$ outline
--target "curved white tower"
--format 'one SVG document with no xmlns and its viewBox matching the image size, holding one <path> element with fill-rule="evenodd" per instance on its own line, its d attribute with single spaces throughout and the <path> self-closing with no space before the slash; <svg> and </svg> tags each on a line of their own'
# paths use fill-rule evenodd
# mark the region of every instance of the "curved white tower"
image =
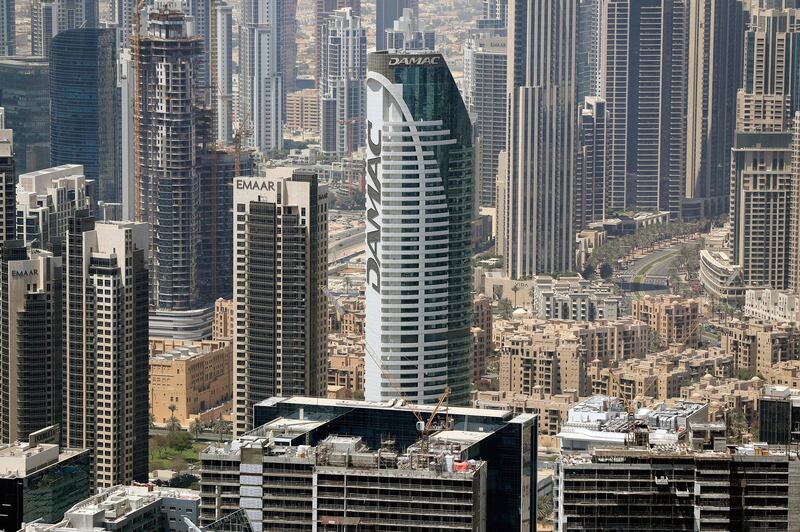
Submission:
<svg viewBox="0 0 800 532">
<path fill-rule="evenodd" d="M 470 340 L 471 308 L 470 250 L 473 203 L 472 134 L 469 117 L 441 53 L 405 51 L 401 53 L 378 52 L 369 55 L 367 87 L 367 260 L 365 394 L 367 400 L 387 400 L 398 396 L 417 403 L 433 403 L 449 387 L 451 404 L 468 403 L 471 372 Z"/>
</svg>

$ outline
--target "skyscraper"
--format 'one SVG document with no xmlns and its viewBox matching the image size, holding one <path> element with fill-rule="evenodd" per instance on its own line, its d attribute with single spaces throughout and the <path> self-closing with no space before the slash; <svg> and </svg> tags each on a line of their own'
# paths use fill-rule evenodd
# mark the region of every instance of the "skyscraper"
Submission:
<svg viewBox="0 0 800 532">
<path fill-rule="evenodd" d="M 233 234 L 235 250 L 235 319 L 234 350 L 236 359 L 234 380 L 235 428 L 237 434 L 253 428 L 253 404 L 273 396 L 323 395 L 326 387 L 327 355 L 327 299 L 325 295 L 327 284 L 327 186 L 319 184 L 316 172 L 279 168 L 266 171 L 265 177 L 236 177 L 234 189 L 236 228 Z"/>
<path fill-rule="evenodd" d="M 576 65 L 577 97 L 578 104 L 582 105 L 586 96 L 596 96 L 600 95 L 601 55 L 601 0 L 578 0 L 577 7 Z"/>
<path fill-rule="evenodd" d="M 232 13 L 232 7 L 223 1 L 215 3 L 216 14 L 215 18 L 216 30 L 216 48 L 213 68 L 216 68 L 216 77 L 212 92 L 216 98 L 215 102 L 217 126 L 217 140 L 224 145 L 231 143 L 233 139 L 233 75 L 232 52 L 233 48 L 232 39 L 233 30 Z"/>
<path fill-rule="evenodd" d="M 212 0 L 186 0 L 185 7 L 186 14 L 192 16 L 193 28 L 194 34 L 200 37 L 202 44 L 201 60 L 199 60 L 197 68 L 198 74 L 197 86 L 200 91 L 205 92 L 209 90 L 211 86 L 211 75 L 210 70 L 212 49 Z"/>
<path fill-rule="evenodd" d="M 733 253 L 735 264 L 740 265 L 746 286 L 787 289 L 791 249 L 790 240 L 792 205 L 792 190 L 795 179 L 792 164 L 792 132 L 748 132 L 736 131 L 732 153 L 731 198 L 731 218 L 733 222 Z"/>
<path fill-rule="evenodd" d="M 800 110 L 800 53 L 800 9 L 755 9 L 750 11 L 750 22 L 744 38 L 743 84 L 737 95 L 736 131 L 787 131 L 795 112 Z"/>
<path fill-rule="evenodd" d="M 719 214 L 728 208 L 730 164 L 736 113 L 736 93 L 742 82 L 742 57 L 745 14 L 740 0 L 702 0 L 689 3 L 688 103 L 686 173 L 684 217 L 689 217 L 694 210 L 694 216 Z"/>
<path fill-rule="evenodd" d="M 508 276 L 518 278 L 539 273 L 571 270 L 573 261 L 573 184 L 578 146 L 575 51 L 576 41 L 575 28 L 576 0 L 513 0 L 509 7 L 507 88 L 509 101 L 508 113 L 507 172 L 503 203 L 503 227 L 498 227 L 506 255 L 505 269 Z"/>
<path fill-rule="evenodd" d="M 499 155 L 506 145 L 506 124 L 507 116 L 506 101 L 507 97 L 506 82 L 507 71 L 506 40 L 505 36 L 494 36 L 490 33 L 475 33 L 469 37 L 464 46 L 464 102 L 473 120 L 477 142 L 476 178 L 480 205 L 486 207 L 495 207 L 497 202 L 497 188 L 498 160 Z"/>
<path fill-rule="evenodd" d="M 324 39 L 323 32 L 323 27 L 328 17 L 334 11 L 348 7 L 352 8 L 352 15 L 360 18 L 361 12 L 361 0 L 315 0 L 315 41 L 314 39 L 316 61 L 315 62 L 315 74 L 314 79 L 320 80 L 322 75 L 322 44 Z"/>
<path fill-rule="evenodd" d="M 67 447 L 95 448 L 93 464 L 93 487 L 100 488 L 147 481 L 149 409 L 148 380 L 148 323 L 147 224 L 132 222 L 97 223 L 85 209 L 70 219 L 63 249 L 64 285 L 63 340 L 64 352 L 62 440 Z"/>
<path fill-rule="evenodd" d="M 376 51 L 385 50 L 391 48 L 386 41 L 386 31 L 392 29 L 395 21 L 403 15 L 405 9 L 410 9 L 415 15 L 418 14 L 418 0 L 376 0 Z"/>
<path fill-rule="evenodd" d="M 55 166 L 66 164 L 82 164 L 87 178 L 96 181 L 99 195 L 94 199 L 110 203 L 122 202 L 121 185 L 121 111 L 120 93 L 117 84 L 117 56 L 116 29 L 106 29 L 86 28 L 63 31 L 53 39 L 50 57 L 51 164 Z"/>
<path fill-rule="evenodd" d="M 17 172 L 22 173 L 50 166 L 50 128 L 49 67 L 46 59 L 38 57 L 16 56 L 12 57 L 0 57 L 0 107 L 4 107 L 6 127 L 15 131 L 15 159 Z"/>
<path fill-rule="evenodd" d="M 322 76 L 319 80 L 320 86 L 320 122 L 322 151 L 339 156 L 347 155 L 364 145 L 364 119 L 366 107 L 366 30 L 362 27 L 360 17 L 353 15 L 351 7 L 332 12 L 323 24 L 322 69 Z"/>
<path fill-rule="evenodd" d="M 401 16 L 394 21 L 393 25 L 386 29 L 384 42 L 387 50 L 397 49 L 414 50 L 426 50 L 433 51 L 435 48 L 435 32 L 432 30 L 422 30 L 417 16 L 415 10 L 408 8 L 404 8 Z"/>
<path fill-rule="evenodd" d="M 16 30 L 15 7 L 15 0 L 0 0 L 0 56 L 10 56 L 16 54 Z"/>
<path fill-rule="evenodd" d="M 414 51 L 391 53 L 384 51 L 368 55 L 367 104 L 367 255 L 365 397 L 369 400 L 386 400 L 400 396 L 417 403 L 434 403 L 448 387 L 450 391 L 450 404 L 468 404 L 472 371 L 471 348 L 471 222 L 474 210 L 472 127 L 468 112 L 441 53 Z"/>
<path fill-rule="evenodd" d="M 202 44 L 200 38 L 190 34 L 185 14 L 173 8 L 173 4 L 163 1 L 150 10 L 147 25 L 147 34 L 141 37 L 139 46 L 138 107 L 135 111 L 138 124 L 137 189 L 138 198 L 137 221 L 148 222 L 151 229 L 151 305 L 160 311 L 186 311 L 195 309 L 198 303 L 198 259 L 200 190 L 196 160 L 197 108 L 199 102 L 197 70 Z"/>
<path fill-rule="evenodd" d="M 673 217 L 679 217 L 684 193 L 686 136 L 688 28 L 688 4 L 686 0 L 609 0 L 603 4 L 601 23 L 604 29 L 601 95 L 606 101 L 608 113 L 608 208 L 614 210 L 637 209 L 652 211 L 670 211 Z"/>
<path fill-rule="evenodd" d="M 16 208 L 16 174 L 14 137 L 13 130 L 5 128 L 5 109 L 0 106 L 0 243 L 15 238 Z"/>
<path fill-rule="evenodd" d="M 31 433 L 59 422 L 61 418 L 62 360 L 61 331 L 61 306 L 62 282 L 61 259 L 48 252 L 37 250 L 28 250 L 22 241 L 6 240 L 0 251 L 0 275 L 2 279 L 2 295 L 0 299 L 0 443 L 26 441 Z"/>
<path fill-rule="evenodd" d="M 86 179 L 82 165 L 65 165 L 58 167 L 45 169 L 20 175 L 16 191 L 17 228 L 16 237 L 27 245 L 46 250 L 59 254 L 63 238 L 66 233 L 68 219 L 81 209 L 93 209 L 96 199 L 91 197 L 95 188 L 95 182 Z"/>
<path fill-rule="evenodd" d="M 295 49 L 296 45 L 289 41 L 294 39 L 294 19 L 297 0 L 278 0 L 267 2 L 256 0 L 246 0 L 243 5 L 243 21 L 241 30 L 241 70 L 239 86 L 239 121 L 253 128 L 252 145 L 263 153 L 282 149 L 282 124 L 285 100 L 284 71 L 290 68 L 294 71 L 294 61 L 288 57 L 291 53 L 285 46 Z"/>
<path fill-rule="evenodd" d="M 607 148 L 606 125 L 607 116 L 605 100 L 596 96 L 587 96 L 584 100 L 580 118 L 580 151 L 576 168 L 575 189 L 574 221 L 576 230 L 580 230 L 586 227 L 590 223 L 606 219 L 607 169 L 606 146 Z"/>
<path fill-rule="evenodd" d="M 52 41 L 55 36 L 61 32 L 69 29 L 82 28 L 97 28 L 99 19 L 99 14 L 97 0 L 33 0 L 31 6 L 31 47 L 33 56 L 49 57 Z"/>
</svg>

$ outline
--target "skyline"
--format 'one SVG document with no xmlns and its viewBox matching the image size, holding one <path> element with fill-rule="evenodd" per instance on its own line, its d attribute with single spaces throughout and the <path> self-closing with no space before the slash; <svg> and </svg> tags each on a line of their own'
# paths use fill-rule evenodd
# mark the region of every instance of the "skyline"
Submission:
<svg viewBox="0 0 800 532">
<path fill-rule="evenodd" d="M 800 0 L 241 0 L 32 0 L 0 0 L 0 509 L 0 529 L 22 532 L 64 532 L 135 527 L 152 532 L 446 529 L 468 532 L 517 531 L 739 529 L 800 530 L 800 330 Z"/>
</svg>

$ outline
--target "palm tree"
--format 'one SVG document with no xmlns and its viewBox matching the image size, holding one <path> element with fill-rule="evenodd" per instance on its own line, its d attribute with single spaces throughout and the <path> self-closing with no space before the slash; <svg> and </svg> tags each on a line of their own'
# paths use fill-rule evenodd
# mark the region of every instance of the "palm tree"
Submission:
<svg viewBox="0 0 800 532">
<path fill-rule="evenodd" d="M 219 436 L 220 443 L 223 439 L 223 435 L 230 433 L 232 428 L 230 423 L 221 418 L 221 413 L 220 416 L 214 421 L 213 425 L 213 429 Z"/>
<path fill-rule="evenodd" d="M 149 414 L 149 427 L 152 428 L 150 429 L 155 428 L 155 416 L 151 411 Z"/>
<path fill-rule="evenodd" d="M 516 296 L 517 298 L 517 293 L 522 287 L 519 283 L 515 283 L 512 287 L 512 291 L 514 292 L 514 306 L 516 309 L 517 305 L 517 301 Z"/>
<path fill-rule="evenodd" d="M 171 414 L 167 427 L 170 432 L 177 430 L 181 428 L 180 424 L 176 418 L 174 413 L 177 408 L 176 404 L 171 404 L 167 407 L 170 410 Z"/>
<path fill-rule="evenodd" d="M 189 431 L 194 435 L 195 439 L 198 439 L 204 428 L 202 423 L 198 419 L 193 419 L 189 426 Z"/>
</svg>

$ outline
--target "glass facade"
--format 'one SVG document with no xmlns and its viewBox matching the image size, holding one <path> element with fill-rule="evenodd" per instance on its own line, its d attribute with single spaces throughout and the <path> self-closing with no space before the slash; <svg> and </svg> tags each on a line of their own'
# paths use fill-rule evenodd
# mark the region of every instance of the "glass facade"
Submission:
<svg viewBox="0 0 800 532">
<path fill-rule="evenodd" d="M 22 522 L 29 522 L 39 519 L 47 523 L 55 523 L 61 520 L 65 512 L 74 505 L 90 496 L 90 452 L 86 450 L 21 478 L 0 478 L 0 530 L 19 531 Z"/>
<path fill-rule="evenodd" d="M 14 56 L 12 57 L 0 57 L 0 106 L 5 108 L 5 127 L 14 130 L 14 141 L 16 169 L 18 175 L 50 166 L 50 121 L 49 68 L 47 60 L 40 57 Z"/>
<path fill-rule="evenodd" d="M 487 515 L 486 530 L 521 531 L 535 531 L 536 488 L 537 418 L 532 415 L 515 416 L 507 412 L 470 409 L 448 410 L 448 416 L 454 430 L 486 434 L 483 438 L 476 441 L 466 451 L 470 458 L 487 461 Z M 373 449 L 381 448 L 383 440 L 394 440 L 396 449 L 403 450 L 419 440 L 420 434 L 416 426 L 417 418 L 410 409 L 377 406 L 367 403 L 330 404 L 308 399 L 307 404 L 298 398 L 287 400 L 275 398 L 254 406 L 254 426 L 258 427 L 279 418 L 321 421 L 322 425 L 294 438 L 292 445 L 316 445 L 330 435 L 361 437 L 366 445 Z M 421 412 L 423 419 L 427 419 L 429 413 Z"/>
<path fill-rule="evenodd" d="M 418 403 L 434 403 L 448 387 L 450 404 L 468 404 L 471 379 L 471 224 L 474 214 L 473 136 L 471 121 L 454 80 L 441 53 L 411 51 L 398 53 L 378 52 L 368 55 L 368 217 L 367 240 L 378 242 L 368 248 L 368 270 L 366 352 L 375 354 L 366 360 L 366 399 L 385 400 L 400 395 Z"/>
<path fill-rule="evenodd" d="M 53 38 L 50 57 L 50 79 L 51 159 L 54 166 L 65 164 L 82 164 L 87 178 L 96 180 L 98 184 L 99 200 L 110 203 L 121 203 L 121 119 L 120 94 L 116 81 L 116 31 L 112 29 L 81 28 L 62 32 Z"/>
</svg>

